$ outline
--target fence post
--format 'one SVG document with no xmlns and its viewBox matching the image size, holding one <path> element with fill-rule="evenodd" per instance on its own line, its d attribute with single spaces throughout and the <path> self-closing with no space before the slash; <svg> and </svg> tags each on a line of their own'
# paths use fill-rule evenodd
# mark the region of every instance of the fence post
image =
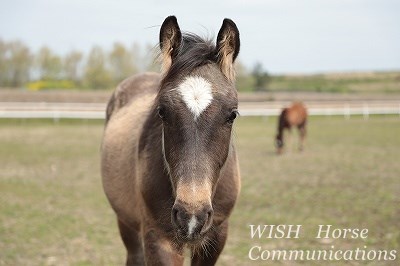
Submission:
<svg viewBox="0 0 400 266">
<path fill-rule="evenodd" d="M 363 114 L 364 120 L 368 120 L 369 118 L 369 106 L 368 104 L 364 102 L 363 105 Z"/>
<path fill-rule="evenodd" d="M 60 116 L 59 112 L 57 110 L 53 110 L 53 123 L 57 124 L 59 122 Z"/>
<path fill-rule="evenodd" d="M 344 107 L 344 116 L 346 120 L 349 120 L 350 118 L 350 112 L 349 105 L 347 102 Z"/>
<path fill-rule="evenodd" d="M 400 116 L 400 102 L 398 106 L 399 108 L 398 107 L 399 118 Z"/>
</svg>

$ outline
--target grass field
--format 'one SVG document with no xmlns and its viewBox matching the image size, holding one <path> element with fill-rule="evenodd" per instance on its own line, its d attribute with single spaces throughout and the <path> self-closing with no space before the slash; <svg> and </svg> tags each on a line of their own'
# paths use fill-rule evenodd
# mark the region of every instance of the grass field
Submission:
<svg viewBox="0 0 400 266">
<path fill-rule="evenodd" d="M 235 139 L 239 151 L 242 177 L 242 189 L 240 199 L 230 221 L 231 226 L 227 245 L 219 261 L 219 265 L 294 265 L 294 261 L 281 261 L 251 262 L 248 258 L 249 249 L 256 244 L 266 249 L 329 249 L 332 244 L 338 249 L 356 249 L 365 245 L 370 249 L 400 250 L 400 118 L 396 116 L 373 116 L 368 121 L 355 117 L 345 121 L 342 117 L 312 117 L 309 123 L 309 135 L 305 152 L 288 151 L 282 156 L 275 156 L 272 137 L 275 133 L 275 118 L 240 118 L 236 124 Z M 122 265 L 125 259 L 125 252 L 118 233 L 114 215 L 103 194 L 99 171 L 99 148 L 103 125 L 98 121 L 62 121 L 56 124 L 46 120 L 0 120 L 0 265 Z M 301 239 L 250 239 L 249 224 L 303 224 Z M 331 224 L 336 228 L 368 228 L 368 239 L 348 239 L 326 240 L 314 239 L 318 224 Z M 369 262 L 369 265 L 399 265 L 399 259 L 394 262 Z M 296 262 L 300 265 L 309 265 L 309 262 Z M 353 262 L 349 265 L 358 265 L 362 262 Z M 320 261 L 313 265 L 321 265 Z"/>
</svg>

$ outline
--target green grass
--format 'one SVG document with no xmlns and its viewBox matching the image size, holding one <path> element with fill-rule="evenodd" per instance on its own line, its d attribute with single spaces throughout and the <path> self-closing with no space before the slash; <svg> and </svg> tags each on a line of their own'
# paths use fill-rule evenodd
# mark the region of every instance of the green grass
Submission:
<svg viewBox="0 0 400 266">
<path fill-rule="evenodd" d="M 231 241 L 228 246 L 227 254 L 235 254 L 235 258 L 246 264 L 249 247 L 259 244 L 270 249 L 321 249 L 334 245 L 339 248 L 354 248 L 361 247 L 365 244 L 371 248 L 400 250 L 400 214 L 399 210 L 400 200 L 400 165 L 398 161 L 400 154 L 400 119 L 396 117 L 374 117 L 367 122 L 360 118 L 354 118 L 347 121 L 340 117 L 332 118 L 320 117 L 310 119 L 308 138 L 305 152 L 288 151 L 282 156 L 275 156 L 273 146 L 273 136 L 275 132 L 275 119 L 247 118 L 240 121 L 237 130 L 237 140 L 241 163 L 243 186 L 241 196 L 231 224 L 240 225 L 231 230 Z M 303 224 L 303 237 L 299 239 L 278 240 L 274 239 L 250 240 L 248 224 Z M 330 224 L 339 228 L 369 228 L 368 240 L 335 240 L 328 245 L 315 240 L 315 232 L 319 224 Z M 292 143 L 298 137 L 293 134 Z"/>
<path fill-rule="evenodd" d="M 252 246 L 259 245 L 266 249 L 324 249 L 334 245 L 339 249 L 354 249 L 365 245 L 374 249 L 400 249 L 400 120 L 398 116 L 372 116 L 367 122 L 358 116 L 345 121 L 342 117 L 311 117 L 309 124 L 309 133 L 305 151 L 301 154 L 294 149 L 297 135 L 293 134 L 293 150 L 288 150 L 281 156 L 275 156 L 273 144 L 276 118 L 240 118 L 235 128 L 235 139 L 239 153 L 242 178 L 242 189 L 240 198 L 230 222 L 231 226 L 227 245 L 220 259 L 220 265 L 258 265 L 249 261 L 248 252 Z M 119 236 L 114 215 L 103 193 L 99 171 L 99 149 L 103 126 L 99 121 L 62 121 L 56 124 L 49 120 L 0 120 L 0 160 L 1 164 L 0 185 L 0 265 L 123 265 L 125 258 L 125 251 Z M 249 224 L 303 224 L 301 239 L 250 239 Z M 330 224 L 339 228 L 369 228 L 368 239 L 339 239 L 331 241 L 320 241 L 313 237 L 318 224 Z M 293 265 L 294 262 L 267 262 L 271 265 Z M 391 265 L 375 261 L 368 265 Z M 322 264 L 314 261 L 314 265 Z"/>
</svg>

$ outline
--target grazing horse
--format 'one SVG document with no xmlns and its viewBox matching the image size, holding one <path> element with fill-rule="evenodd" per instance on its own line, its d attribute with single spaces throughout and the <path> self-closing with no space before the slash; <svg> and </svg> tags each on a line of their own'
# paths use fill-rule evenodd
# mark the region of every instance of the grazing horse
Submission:
<svg viewBox="0 0 400 266">
<path fill-rule="evenodd" d="M 290 107 L 283 109 L 279 117 L 278 124 L 278 132 L 276 136 L 276 145 L 278 154 L 282 153 L 283 148 L 284 144 L 283 137 L 283 133 L 284 129 L 288 129 L 290 132 L 292 126 L 296 126 L 299 131 L 300 139 L 299 150 L 302 151 L 304 147 L 304 141 L 306 134 L 307 112 L 306 108 L 302 103 L 298 102 L 294 102 Z"/>
<path fill-rule="evenodd" d="M 232 140 L 232 125 L 238 113 L 238 98 L 234 83 L 234 71 L 233 64 L 238 54 L 240 45 L 239 32 L 234 22 L 229 19 L 224 19 L 215 44 L 194 34 L 181 33 L 177 20 L 173 15 L 166 18 L 161 27 L 159 35 L 162 65 L 162 74 L 149 73 L 133 76 L 123 81 L 116 89 L 108 103 L 106 114 L 106 122 L 101 151 L 101 168 L 104 191 L 112 207 L 116 214 L 121 237 L 127 250 L 127 265 L 183 265 L 185 248 L 190 249 L 192 265 L 214 265 L 226 242 L 228 229 L 228 219 L 233 209 L 240 190 L 240 179 L 237 156 Z"/>
</svg>

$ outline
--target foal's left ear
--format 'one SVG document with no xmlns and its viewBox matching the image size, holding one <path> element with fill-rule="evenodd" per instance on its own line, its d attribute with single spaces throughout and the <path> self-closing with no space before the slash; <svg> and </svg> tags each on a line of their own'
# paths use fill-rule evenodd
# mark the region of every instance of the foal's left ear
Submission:
<svg viewBox="0 0 400 266">
<path fill-rule="evenodd" d="M 225 18 L 223 22 L 222 26 L 218 34 L 216 47 L 218 55 L 218 62 L 223 73 L 229 80 L 233 82 L 235 78 L 235 73 L 233 64 L 239 52 L 240 48 L 240 44 L 239 31 L 236 25 L 232 20 Z"/>
<path fill-rule="evenodd" d="M 182 36 L 177 20 L 175 16 L 168 16 L 164 21 L 160 29 L 159 42 L 161 53 L 162 73 L 166 73 L 170 67 L 174 59 L 177 55 L 179 51 L 180 43 L 181 45 Z"/>
</svg>

